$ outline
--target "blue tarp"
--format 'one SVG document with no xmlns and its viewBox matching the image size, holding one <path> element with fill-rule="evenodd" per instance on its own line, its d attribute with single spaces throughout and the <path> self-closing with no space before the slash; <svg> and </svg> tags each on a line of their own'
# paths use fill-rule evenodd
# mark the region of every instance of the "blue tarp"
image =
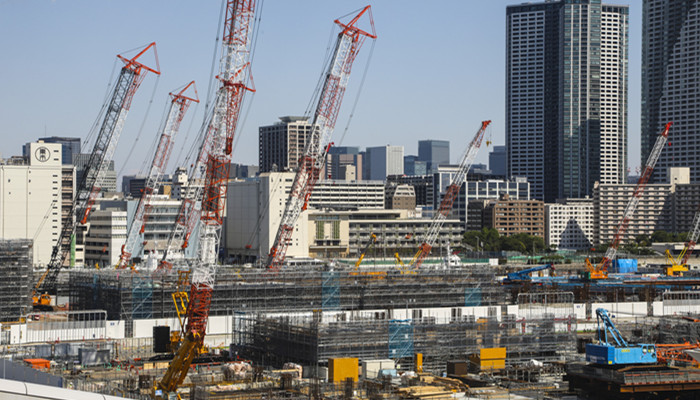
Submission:
<svg viewBox="0 0 700 400">
<path fill-rule="evenodd" d="M 637 273 L 637 259 L 615 259 L 612 264 L 612 268 L 611 272 L 616 273 Z"/>
</svg>

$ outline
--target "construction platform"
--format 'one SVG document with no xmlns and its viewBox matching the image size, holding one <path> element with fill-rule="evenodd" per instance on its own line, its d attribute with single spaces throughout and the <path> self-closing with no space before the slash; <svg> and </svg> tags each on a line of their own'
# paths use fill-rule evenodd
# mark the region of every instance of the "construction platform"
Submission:
<svg viewBox="0 0 700 400">
<path fill-rule="evenodd" d="M 578 390 L 599 399 L 649 399 L 668 398 L 679 399 L 696 399 L 700 397 L 700 369 L 682 369 L 663 366 L 629 366 L 625 368 L 615 369 L 597 366 L 574 363 L 566 366 L 566 374 L 564 378 L 569 384 L 570 390 Z"/>
</svg>

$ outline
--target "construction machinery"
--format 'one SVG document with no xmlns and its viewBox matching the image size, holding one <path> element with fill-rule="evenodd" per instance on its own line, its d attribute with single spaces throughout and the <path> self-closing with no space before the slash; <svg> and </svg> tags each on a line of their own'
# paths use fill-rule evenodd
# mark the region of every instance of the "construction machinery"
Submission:
<svg viewBox="0 0 700 400">
<path fill-rule="evenodd" d="M 597 321 L 598 325 L 596 343 L 590 343 L 586 345 L 586 360 L 596 364 L 614 366 L 620 365 L 643 364 L 653 364 L 657 363 L 657 355 L 656 346 L 652 344 L 629 344 L 624 338 L 612 321 L 606 310 L 602 308 L 597 308 L 596 313 Z"/>
<path fill-rule="evenodd" d="M 698 210 L 695 215 L 692 224 L 693 229 L 683 249 L 677 258 L 673 257 L 667 248 L 666 253 L 668 263 L 666 269 L 666 275 L 671 276 L 678 275 L 682 276 L 683 272 L 687 272 L 688 268 L 687 263 L 689 258 L 692 253 L 695 246 L 700 235 L 700 210 Z"/>
<path fill-rule="evenodd" d="M 545 270 L 549 269 L 553 269 L 551 264 L 542 265 L 514 272 L 508 273 L 503 283 L 513 283 L 527 281 L 531 281 L 531 273 Z"/>
<path fill-rule="evenodd" d="M 414 268 L 418 268 L 429 254 L 432 248 L 438 239 L 438 235 L 445 221 L 451 212 L 454 201 L 458 193 L 460 188 L 466 180 L 467 174 L 473 163 L 483 140 L 485 132 L 491 121 L 482 121 L 481 126 L 462 157 L 457 171 L 453 176 L 450 184 L 447 188 L 439 207 L 428 230 L 423 239 L 418 251 L 410 263 Z"/>
<path fill-rule="evenodd" d="M 178 253 L 184 259 L 184 250 L 189 247 L 191 235 L 199 222 L 199 242 L 196 259 L 205 264 L 214 264 L 217 258 L 227 192 L 227 185 L 233 150 L 234 138 L 242 108 L 244 96 L 247 92 L 254 92 L 250 70 L 250 63 L 255 4 L 256 0 L 229 0 L 226 5 L 226 12 L 218 79 L 221 83 L 213 101 L 213 105 L 199 135 L 201 141 L 197 158 L 189 172 L 189 185 L 184 189 L 183 198 L 176 222 L 160 262 L 159 269 L 172 269 L 171 259 Z"/>
<path fill-rule="evenodd" d="M 48 295 L 55 294 L 57 278 L 68 254 L 63 247 L 73 241 L 78 224 L 86 223 L 97 196 L 103 185 L 108 166 L 112 159 L 128 113 L 134 95 L 148 72 L 160 75 L 155 41 L 146 46 L 132 58 L 121 55 L 116 56 L 125 64 L 122 68 L 115 84 L 110 98 L 103 108 L 105 112 L 93 148 L 81 179 L 76 186 L 76 191 L 68 213 L 69 218 L 65 219 L 45 272 L 38 281 L 34 288 L 32 296 L 36 308 L 45 308 Z M 148 67 L 138 60 L 151 48 L 155 57 L 155 68 Z"/>
<path fill-rule="evenodd" d="M 333 21 L 341 28 L 336 41 L 335 48 L 324 75 L 324 80 L 313 118 L 311 132 L 307 138 L 304 153 L 299 162 L 299 168 L 296 174 L 275 239 L 269 253 L 266 264 L 269 269 L 278 270 L 283 264 L 295 225 L 301 212 L 307 208 L 309 198 L 323 168 L 335 125 L 354 61 L 366 37 L 376 39 L 373 19 L 370 6 L 365 6 L 348 24 L 342 23 L 338 20 Z M 364 31 L 357 26 L 359 19 L 366 14 L 369 18 L 370 32 Z"/>
<path fill-rule="evenodd" d="M 189 296 L 173 296 L 184 333 L 181 342 L 163 377 L 154 383 L 153 396 L 159 399 L 180 398 L 177 390 L 184 380 L 194 359 L 202 352 L 214 284 L 215 266 L 226 199 L 226 190 L 233 147 L 233 140 L 245 93 L 254 90 L 247 85 L 250 78 L 250 60 L 256 0 L 229 0 L 226 4 L 224 29 L 218 79 L 221 83 L 216 95 L 211 115 L 203 132 L 199 155 L 192 172 L 196 182 L 186 192 L 177 222 L 159 269 L 168 269 L 173 266 L 167 258 L 176 240 L 180 242 L 181 249 L 186 248 L 195 223 L 200 220 L 200 232 L 198 252 L 187 276 L 180 275 L 180 286 L 189 284 Z M 184 307 L 184 323 L 182 316 Z"/>
<path fill-rule="evenodd" d="M 612 241 L 600 263 L 594 266 L 587 257 L 586 262 L 586 279 L 607 279 L 608 275 L 608 268 L 616 256 L 617 250 L 626 232 L 630 219 L 632 218 L 661 152 L 663 148 L 667 143 L 668 135 L 672 122 L 668 122 L 656 141 L 654 146 L 647 160 L 644 170 L 626 207 L 619 225 Z"/>
<path fill-rule="evenodd" d="M 130 263 L 131 257 L 137 246 L 139 239 L 144 233 L 146 223 L 150 217 L 152 197 L 159 192 L 174 143 L 182 121 L 188 108 L 192 102 L 199 103 L 195 82 L 191 81 L 179 91 L 169 93 L 171 103 L 151 165 L 143 192 L 138 202 L 134 216 L 127 230 L 127 237 L 124 245 L 122 245 L 120 258 L 115 268 L 124 268 Z M 191 87 L 193 91 L 192 95 L 186 94 Z"/>
<path fill-rule="evenodd" d="M 355 270 L 357 271 L 359 268 L 366 254 L 372 246 L 376 243 L 377 239 L 377 236 L 371 232 L 370 236 L 370 240 L 368 242 L 361 251 L 360 255 L 358 259 L 355 264 Z"/>
</svg>

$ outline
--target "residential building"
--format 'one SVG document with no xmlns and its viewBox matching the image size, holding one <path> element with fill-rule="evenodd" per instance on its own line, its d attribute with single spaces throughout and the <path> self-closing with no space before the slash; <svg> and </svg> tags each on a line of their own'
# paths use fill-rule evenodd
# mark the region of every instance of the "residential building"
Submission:
<svg viewBox="0 0 700 400">
<path fill-rule="evenodd" d="M 407 184 L 412 186 L 414 190 L 416 203 L 416 207 L 433 209 L 434 200 L 434 174 L 428 175 L 392 175 L 387 178 L 387 185 Z"/>
<path fill-rule="evenodd" d="M 600 0 L 561 0 L 508 6 L 506 13 L 506 123 L 507 175 L 511 177 L 526 177 L 532 186 L 532 198 L 552 202 L 558 198 L 580 198 L 591 194 L 595 181 L 604 184 L 619 184 L 624 182 L 627 156 L 627 118 L 628 6 L 602 5 Z"/>
<path fill-rule="evenodd" d="M 458 195 L 453 205 L 453 215 L 462 221 L 465 231 L 475 230 L 479 230 L 484 227 L 483 210 L 487 205 L 500 198 L 504 195 L 508 195 L 510 199 L 519 200 L 530 200 L 530 186 L 525 178 L 515 178 L 517 179 L 507 181 L 495 179 L 490 179 L 482 181 L 468 181 L 461 187 Z"/>
<path fill-rule="evenodd" d="M 435 173 L 440 165 L 446 165 L 450 164 L 450 145 L 449 141 L 443 140 L 422 140 L 418 142 L 418 160 L 425 162 L 428 173 Z"/>
<path fill-rule="evenodd" d="M 365 161 L 369 172 L 368 176 L 363 175 L 364 178 L 370 180 L 379 180 L 384 181 L 390 175 L 398 175 L 403 174 L 404 170 L 403 160 L 404 154 L 404 150 L 403 146 L 397 146 L 385 145 L 387 146 L 369 147 L 366 150 L 366 157 Z"/>
<path fill-rule="evenodd" d="M 658 136 L 667 122 L 673 122 L 669 135 L 670 146 L 665 146 L 660 156 L 651 181 L 657 183 L 666 183 L 665 174 L 669 167 L 690 167 L 690 183 L 700 183 L 700 118 L 700 79 L 698 67 L 700 63 L 700 33 L 700 0 L 643 0 L 642 42 L 642 62 L 641 159 L 646 161 Z"/>
<path fill-rule="evenodd" d="M 121 246 L 125 243 L 127 231 L 127 211 L 117 208 L 106 208 L 92 211 L 89 218 L 90 226 L 85 241 L 85 266 L 104 268 L 114 267 L 118 262 L 121 252 Z"/>
<path fill-rule="evenodd" d="M 413 186 L 406 184 L 400 184 L 396 185 L 387 183 L 385 191 L 385 201 L 386 209 L 393 209 L 416 210 L 416 195 Z"/>
<path fill-rule="evenodd" d="M 50 262 L 52 251 L 57 243 L 62 227 L 62 204 L 64 192 L 62 156 L 62 145 L 54 143 L 35 142 L 27 144 L 28 158 L 16 157 L 0 161 L 0 239 L 29 239 L 33 241 L 32 250 L 33 265 L 45 265 Z"/>
<path fill-rule="evenodd" d="M 545 245 L 561 250 L 565 249 L 572 250 L 588 250 L 593 246 L 594 236 L 594 213 L 593 200 L 589 198 L 579 199 L 571 199 L 561 200 L 556 203 L 545 204 Z"/>
<path fill-rule="evenodd" d="M 281 120 L 272 125 L 259 127 L 259 172 L 284 171 L 295 171 L 298 167 L 298 161 L 304 153 L 307 138 L 311 132 L 311 124 L 308 117 L 285 116 L 278 119 Z"/>
<path fill-rule="evenodd" d="M 485 226 L 489 228 L 493 228 L 497 230 L 501 236 L 510 236 L 522 233 L 534 236 L 538 236 L 544 239 L 545 235 L 544 210 L 544 202 L 537 200 L 520 200 L 510 199 L 508 195 L 504 194 L 497 200 L 488 204 L 483 211 L 483 217 Z"/>
</svg>

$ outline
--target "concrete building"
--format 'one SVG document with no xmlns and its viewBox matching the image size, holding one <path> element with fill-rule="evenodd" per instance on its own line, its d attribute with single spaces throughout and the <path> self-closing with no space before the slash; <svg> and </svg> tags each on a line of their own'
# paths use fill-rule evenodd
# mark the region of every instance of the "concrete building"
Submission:
<svg viewBox="0 0 700 400">
<path fill-rule="evenodd" d="M 530 200 L 530 186 L 525 178 L 517 178 L 517 179 L 505 181 L 504 180 L 492 179 L 481 181 L 467 181 L 460 191 L 456 200 L 453 206 L 453 214 L 463 222 L 465 231 L 478 230 L 484 228 L 483 210 L 487 205 L 504 195 L 508 195 L 510 199 L 519 200 Z"/>
<path fill-rule="evenodd" d="M 642 42 L 642 88 L 641 159 L 646 160 L 652 149 L 657 137 L 667 122 L 674 122 L 668 136 L 672 146 L 666 146 L 660 156 L 651 181 L 658 183 L 667 182 L 664 175 L 668 167 L 690 167 L 690 183 L 700 183 L 700 121 L 697 117 L 700 113 L 700 74 L 697 66 L 700 65 L 700 54 L 697 50 L 700 45 L 700 0 L 643 0 Z"/>
<path fill-rule="evenodd" d="M 235 163 L 231 163 L 229 171 L 229 179 L 240 179 L 253 178 L 259 174 L 259 167 L 254 165 L 244 165 Z"/>
<path fill-rule="evenodd" d="M 497 230 L 501 236 L 510 236 L 521 233 L 538 236 L 544 239 L 545 235 L 544 210 L 544 203 L 539 200 L 520 200 L 510 199 L 508 195 L 503 195 L 497 200 L 488 204 L 484 209 L 483 214 L 484 223 L 486 227 L 493 228 Z"/>
<path fill-rule="evenodd" d="M 142 175 L 126 175 L 122 177 L 121 191 L 125 197 L 140 198 L 142 195 L 146 185 L 147 177 Z"/>
<path fill-rule="evenodd" d="M 62 164 L 67 165 L 72 165 L 73 161 L 73 154 L 79 154 L 81 150 L 81 139 L 74 137 L 62 137 L 52 136 L 40 138 L 36 141 L 41 141 L 45 143 L 58 143 L 62 145 Z M 28 144 L 23 146 L 23 156 L 28 159 L 29 156 L 28 150 L 29 152 Z"/>
<path fill-rule="evenodd" d="M 403 146 L 395 146 L 388 145 L 377 147 L 368 147 L 366 150 L 366 169 L 370 172 L 363 178 L 371 180 L 379 180 L 384 181 L 390 175 L 400 175 L 404 173 L 403 156 L 404 158 L 404 150 Z"/>
<path fill-rule="evenodd" d="M 446 165 L 450 164 L 450 145 L 449 141 L 443 140 L 422 140 L 418 142 L 418 160 L 425 162 L 428 173 L 435 173 L 440 165 Z"/>
<path fill-rule="evenodd" d="M 327 154 L 325 178 L 340 180 L 346 180 L 346 174 L 349 169 L 345 167 L 351 166 L 354 167 L 355 175 L 355 180 L 363 180 L 363 154 L 359 151 L 359 147 L 346 147 L 340 146 L 338 147 L 332 146 Z"/>
<path fill-rule="evenodd" d="M 545 244 L 552 247 L 560 250 L 564 249 L 575 250 L 588 250 L 593 246 L 594 236 L 594 217 L 593 200 L 588 197 L 583 199 L 570 199 L 562 200 L 556 203 L 545 204 Z"/>
<path fill-rule="evenodd" d="M 431 175 L 421 175 L 417 176 L 405 175 L 392 175 L 387 178 L 387 185 L 392 185 L 407 184 L 413 187 L 416 198 L 416 207 L 432 209 L 434 202 L 434 175 L 430 174 Z"/>
<path fill-rule="evenodd" d="M 125 243 L 127 231 L 127 211 L 117 208 L 106 207 L 103 209 L 94 210 L 89 217 L 90 226 L 85 241 L 85 265 L 91 267 L 107 268 L 114 267 L 118 262 L 121 252 L 121 246 Z"/>
<path fill-rule="evenodd" d="M 117 173 L 115 170 L 115 165 L 112 159 L 108 164 L 103 184 L 101 188 L 101 192 L 117 192 Z M 76 169 L 76 181 L 79 185 L 82 181 L 86 165 L 88 162 L 91 154 L 83 153 L 73 155 L 73 164 Z"/>
<path fill-rule="evenodd" d="M 56 244 L 62 227 L 63 172 L 62 157 L 62 148 L 61 144 L 37 142 L 27 144 L 28 158 L 14 157 L 0 162 L 0 239 L 33 239 L 32 257 L 34 265 L 46 265 L 51 259 L 52 250 Z"/>
<path fill-rule="evenodd" d="M 298 168 L 298 161 L 304 152 L 307 138 L 311 131 L 311 124 L 307 117 L 284 116 L 286 117 L 280 117 L 278 122 L 272 125 L 259 127 L 259 166 L 260 172 L 295 170 Z"/>
<path fill-rule="evenodd" d="M 432 223 L 431 219 L 417 218 L 408 210 L 359 210 L 357 211 L 313 211 L 309 213 L 308 224 L 309 240 L 309 255 L 313 257 L 355 257 L 364 245 L 369 242 L 371 233 L 376 235 L 375 254 L 391 259 L 396 251 L 402 256 L 413 256 Z M 432 249 L 431 256 L 439 257 L 449 245 L 452 249 L 461 243 L 462 234 L 459 220 L 446 219 L 436 244 Z"/>
<path fill-rule="evenodd" d="M 387 209 L 393 209 L 416 210 L 416 195 L 413 186 L 406 184 L 399 184 L 397 185 L 387 184 L 385 191 L 385 204 Z"/>
<path fill-rule="evenodd" d="M 601 5 L 600 0 L 562 0 L 507 6 L 506 17 L 506 139 L 508 163 L 508 176 L 524 176 L 532 184 L 532 198 L 553 202 L 557 198 L 579 198 L 592 193 L 594 183 L 617 184 L 624 182 L 626 164 L 627 136 L 627 116 L 628 6 Z"/>
</svg>

